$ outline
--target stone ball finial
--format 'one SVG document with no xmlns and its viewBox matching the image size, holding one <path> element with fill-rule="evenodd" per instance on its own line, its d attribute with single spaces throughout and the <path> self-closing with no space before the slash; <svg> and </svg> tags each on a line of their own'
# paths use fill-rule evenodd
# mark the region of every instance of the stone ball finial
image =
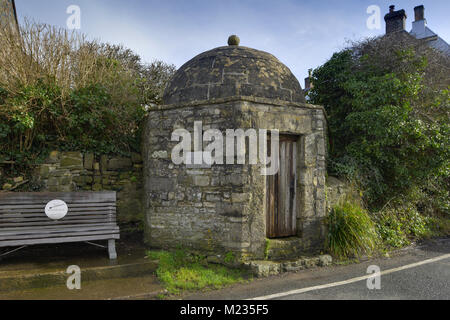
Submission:
<svg viewBox="0 0 450 320">
<path fill-rule="evenodd" d="M 235 35 L 231 35 L 228 39 L 228 45 L 231 46 L 238 46 L 240 43 L 240 39 L 239 37 Z"/>
</svg>

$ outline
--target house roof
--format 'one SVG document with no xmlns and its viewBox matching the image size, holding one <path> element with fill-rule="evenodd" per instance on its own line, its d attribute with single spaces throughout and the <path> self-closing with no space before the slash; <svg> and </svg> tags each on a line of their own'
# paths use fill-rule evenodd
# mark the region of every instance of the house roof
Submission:
<svg viewBox="0 0 450 320">
<path fill-rule="evenodd" d="M 414 21 L 412 30 L 410 32 L 411 35 L 420 40 L 425 41 L 432 47 L 440 51 L 450 57 L 450 46 L 445 40 L 440 37 L 428 27 L 425 19 L 417 21 Z"/>
</svg>

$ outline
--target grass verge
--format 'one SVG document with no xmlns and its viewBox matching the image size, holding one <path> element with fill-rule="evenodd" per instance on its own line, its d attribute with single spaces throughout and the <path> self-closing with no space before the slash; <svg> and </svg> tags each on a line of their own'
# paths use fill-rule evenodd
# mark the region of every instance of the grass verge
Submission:
<svg viewBox="0 0 450 320">
<path fill-rule="evenodd" d="M 241 283 L 249 281 L 248 273 L 245 270 L 237 268 L 230 268 L 223 265 L 208 263 L 204 256 L 197 255 L 190 253 L 183 249 L 178 249 L 172 252 L 166 251 L 148 251 L 147 255 L 151 259 L 155 259 L 159 260 L 159 265 L 156 274 L 158 278 L 170 294 L 178 294 L 185 290 L 215 289 L 219 289 L 225 286 L 237 283 Z"/>
<path fill-rule="evenodd" d="M 450 220 L 448 216 L 441 215 L 429 216 L 419 212 L 415 204 L 405 202 L 394 205 L 376 213 L 370 213 L 362 207 L 360 203 L 347 199 L 333 207 L 327 218 L 328 234 L 326 241 L 327 250 L 339 261 L 345 263 L 357 260 L 363 255 L 389 254 L 390 251 L 405 247 L 415 242 L 436 237 L 450 236 Z"/>
</svg>

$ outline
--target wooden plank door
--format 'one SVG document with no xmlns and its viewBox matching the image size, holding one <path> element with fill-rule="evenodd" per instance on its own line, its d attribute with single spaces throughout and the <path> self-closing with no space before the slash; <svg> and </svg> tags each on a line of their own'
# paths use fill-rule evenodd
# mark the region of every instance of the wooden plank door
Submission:
<svg viewBox="0 0 450 320">
<path fill-rule="evenodd" d="M 286 136 L 280 135 L 279 148 L 280 148 L 279 155 L 280 160 L 278 173 L 271 176 L 267 176 L 266 209 L 266 215 L 267 237 L 272 238 L 287 237 L 296 235 L 296 196 L 297 190 L 296 186 L 297 174 L 296 158 L 297 152 L 297 137 L 293 136 Z"/>
</svg>

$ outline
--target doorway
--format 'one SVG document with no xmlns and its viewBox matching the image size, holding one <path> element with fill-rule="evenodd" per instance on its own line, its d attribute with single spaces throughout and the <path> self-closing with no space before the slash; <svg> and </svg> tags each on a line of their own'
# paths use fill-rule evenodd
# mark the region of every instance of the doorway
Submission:
<svg viewBox="0 0 450 320">
<path fill-rule="evenodd" d="M 297 215 L 296 213 L 297 177 L 297 146 L 298 136 L 286 135 L 280 135 L 279 140 L 279 158 L 280 160 L 278 173 L 271 176 L 267 176 L 266 191 L 266 232 L 268 238 L 279 238 L 293 236 L 297 235 L 296 219 Z"/>
</svg>

